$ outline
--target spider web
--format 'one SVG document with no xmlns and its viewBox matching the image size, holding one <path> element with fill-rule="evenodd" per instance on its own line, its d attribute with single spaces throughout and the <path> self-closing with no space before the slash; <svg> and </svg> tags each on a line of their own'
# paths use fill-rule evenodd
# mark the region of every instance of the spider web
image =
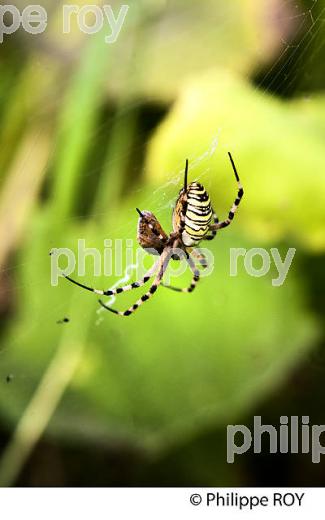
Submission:
<svg viewBox="0 0 325 520">
<path fill-rule="evenodd" d="M 255 90 L 259 90 L 264 93 L 278 94 L 280 89 L 280 82 L 283 86 L 281 94 L 283 95 L 289 92 L 307 56 L 311 46 L 321 29 L 325 20 L 325 7 L 318 15 L 314 14 L 318 0 L 312 0 L 311 7 L 303 9 L 296 0 L 287 0 L 280 5 L 278 17 L 279 22 L 287 22 L 291 24 L 290 39 L 286 39 L 284 35 L 279 36 L 281 49 L 277 58 L 269 69 L 256 83 Z M 184 171 L 183 166 L 180 170 L 169 172 L 167 176 L 168 180 L 153 192 L 148 203 L 155 206 L 158 215 L 163 213 L 167 210 L 172 210 L 175 202 L 175 195 L 168 199 L 169 187 L 175 187 L 176 196 L 183 179 Z M 222 142 L 222 146 L 227 148 L 227 144 L 222 141 L 222 128 L 219 128 L 216 135 L 211 137 L 211 142 L 207 149 L 200 154 L 191 157 L 191 164 L 195 166 L 202 165 L 197 179 L 205 179 L 210 172 L 209 160 L 217 150 L 219 142 Z M 124 275 L 109 289 L 114 289 L 120 285 L 128 283 L 137 269 L 139 264 L 133 264 L 126 267 Z M 290 75 L 285 72 L 288 63 L 295 64 Z M 116 297 L 111 297 L 105 304 L 111 306 L 115 301 Z M 101 308 L 96 311 L 100 314 L 105 310 Z M 101 323 L 101 318 L 96 323 Z"/>
<path fill-rule="evenodd" d="M 301 4 L 294 0 L 286 0 L 279 4 L 279 11 L 277 15 L 277 22 L 283 26 L 290 25 L 289 37 L 285 34 L 279 34 L 279 43 L 280 50 L 276 59 L 272 65 L 259 79 L 255 85 L 255 90 L 259 90 L 264 93 L 279 94 L 284 95 L 289 92 L 301 68 L 307 59 L 313 57 L 308 55 L 310 48 L 323 26 L 325 19 L 325 8 L 315 15 L 315 11 L 319 0 L 312 0 L 309 8 L 303 8 Z M 181 164 L 178 170 L 169 171 L 166 176 L 167 180 L 145 199 L 144 204 L 147 208 L 154 208 L 155 214 L 159 217 L 171 211 L 176 200 L 179 187 L 182 183 L 185 165 Z M 206 180 L 210 180 L 211 169 L 209 159 L 217 152 L 218 148 L 227 149 L 232 146 L 223 140 L 222 128 L 218 128 L 215 134 L 211 136 L 211 140 L 206 149 L 189 155 L 190 162 L 193 167 L 200 166 L 200 173 L 195 177 L 206 185 Z M 131 281 L 138 268 L 138 263 L 132 263 L 125 267 L 124 274 L 108 289 L 114 289 Z M 130 218 L 130 223 L 121 225 L 116 229 L 122 236 L 130 236 L 134 237 L 136 222 L 135 218 Z M 98 315 L 96 325 L 100 324 L 106 311 L 101 306 L 96 311 Z M 105 301 L 106 305 L 112 306 L 116 300 L 116 296 L 111 296 Z M 141 195 L 146 188 L 136 187 L 134 193 Z M 91 139 L 97 140 L 101 132 L 100 126 Z M 97 171 L 89 169 L 83 176 L 93 175 Z M 134 102 L 126 110 L 133 110 L 137 107 L 138 103 Z M 73 217 L 69 220 L 84 219 L 86 215 L 82 214 L 77 217 Z M 149 141 L 143 141 L 140 146 L 145 150 Z M 288 64 L 293 64 L 290 73 L 285 72 Z M 130 214 L 134 212 L 132 207 Z"/>
<path fill-rule="evenodd" d="M 302 3 L 295 0 L 283 0 L 279 4 L 278 20 L 283 24 L 287 23 L 291 25 L 290 35 L 279 35 L 279 45 L 280 49 L 274 62 L 260 78 L 256 83 L 255 89 L 265 93 L 277 94 L 280 90 L 280 84 L 282 84 L 282 93 L 288 93 L 305 62 L 313 57 L 309 52 L 325 21 L 325 7 L 316 14 L 316 9 L 320 0 L 311 0 L 309 8 L 304 8 Z M 148 207 L 154 208 L 157 215 L 164 214 L 172 209 L 183 178 L 184 165 L 180 165 L 178 170 L 168 172 L 166 176 L 168 180 L 154 191 L 147 200 Z M 211 140 L 206 149 L 190 156 L 191 163 L 195 166 L 200 166 L 200 173 L 196 178 L 204 181 L 209 177 L 210 171 L 209 160 L 216 152 L 218 147 L 229 148 L 223 140 L 222 128 L 218 128 L 215 134 L 211 136 Z M 125 267 L 124 275 L 110 287 L 115 288 L 130 281 L 139 264 L 133 263 Z M 130 219 L 130 223 L 121 225 L 118 230 L 122 236 L 134 236 L 134 219 Z M 53 319 L 60 318 L 65 308 L 65 304 L 63 303 L 50 310 L 50 315 Z M 14 272 L 26 263 L 23 262 L 1 269 L 1 274 Z M 105 129 L 104 126 L 98 126 L 91 140 L 97 140 Z M 70 217 L 67 223 L 67 227 L 70 223 L 87 218 L 86 214 Z M 141 104 L 135 101 L 125 110 L 132 110 Z M 103 309 L 99 307 L 98 312 L 97 324 L 101 323 L 101 318 Z M 293 63 L 293 67 L 289 75 L 285 71 L 288 63 Z M 140 195 L 146 188 L 136 187 L 133 192 Z M 148 139 L 140 143 L 143 150 L 147 149 Z M 83 176 L 96 174 L 96 170 L 89 169 Z M 112 305 L 116 297 L 112 297 L 107 300 L 106 305 Z M 312 51 L 314 55 L 325 42 L 320 41 L 318 47 Z M 0 354 L 5 351 L 5 347 L 3 347 Z M 20 283 L 18 290 L 23 287 Z M 130 214 L 134 211 L 132 207 Z M 48 103 L 52 103 L 49 98 Z M 31 285 L 36 283 L 31 281 Z"/>
</svg>

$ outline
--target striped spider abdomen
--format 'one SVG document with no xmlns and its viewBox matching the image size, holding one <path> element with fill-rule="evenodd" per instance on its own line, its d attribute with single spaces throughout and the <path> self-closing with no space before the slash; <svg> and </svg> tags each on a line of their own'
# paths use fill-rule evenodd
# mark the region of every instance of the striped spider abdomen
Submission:
<svg viewBox="0 0 325 520">
<path fill-rule="evenodd" d="M 137 238 L 139 245 L 152 254 L 159 255 L 158 259 L 142 278 L 134 282 L 121 287 L 113 287 L 109 289 L 97 289 L 79 282 L 64 274 L 65 278 L 74 284 L 93 293 L 106 296 L 112 296 L 141 287 L 153 277 L 155 277 L 149 289 L 130 307 L 124 311 L 119 311 L 99 300 L 102 307 L 111 312 L 121 316 L 129 316 L 154 295 L 161 284 L 175 291 L 189 293 L 193 292 L 200 277 L 200 271 L 192 256 L 203 268 L 207 268 L 207 261 L 203 254 L 198 253 L 193 246 L 197 246 L 201 240 L 212 240 L 216 235 L 217 231 L 230 225 L 241 201 L 244 192 L 231 154 L 228 152 L 229 157 L 236 179 L 238 187 L 238 193 L 226 218 L 220 221 L 211 207 L 210 198 L 203 185 L 197 182 L 187 183 L 188 169 L 188 159 L 186 162 L 183 187 L 179 193 L 173 213 L 173 232 L 167 235 L 156 217 L 149 211 L 142 211 L 137 208 L 139 215 Z M 190 285 L 186 288 L 179 288 L 164 284 L 162 280 L 171 259 L 178 260 L 184 258 L 183 252 L 193 275 Z"/>
<path fill-rule="evenodd" d="M 209 196 L 203 185 L 197 182 L 193 182 L 181 190 L 174 209 L 173 218 L 173 226 L 175 232 L 180 232 L 183 244 L 188 247 L 197 245 L 208 233 L 213 214 Z"/>
</svg>

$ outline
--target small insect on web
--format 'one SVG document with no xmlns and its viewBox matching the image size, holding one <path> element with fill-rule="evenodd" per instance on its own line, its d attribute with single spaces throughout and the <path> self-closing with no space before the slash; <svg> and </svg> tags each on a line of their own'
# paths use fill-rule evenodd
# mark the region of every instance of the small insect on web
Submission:
<svg viewBox="0 0 325 520">
<path fill-rule="evenodd" d="M 179 292 L 193 292 L 199 280 L 200 272 L 192 257 L 196 259 L 203 268 L 207 267 L 207 262 L 204 256 L 193 249 L 203 240 L 212 240 L 216 235 L 217 231 L 230 225 L 233 219 L 244 193 L 232 156 L 228 151 L 229 158 L 238 184 L 238 193 L 226 219 L 220 222 L 211 204 L 210 198 L 203 185 L 197 182 L 188 183 L 188 159 L 186 161 L 183 186 L 179 193 L 173 212 L 173 230 L 168 236 L 152 212 L 145 210 L 135 209 L 139 213 L 137 240 L 142 248 L 160 256 L 155 263 L 140 280 L 116 289 L 100 290 L 84 285 L 65 275 L 66 279 L 82 288 L 100 295 L 113 296 L 142 286 L 154 277 L 153 283 L 147 292 L 133 305 L 125 311 L 119 311 L 108 306 L 99 300 L 102 307 L 109 311 L 121 316 L 129 316 L 154 295 L 160 285 Z M 181 260 L 179 251 L 183 252 L 193 276 L 191 283 L 188 288 L 176 288 L 162 283 L 163 276 L 171 259 Z"/>
</svg>

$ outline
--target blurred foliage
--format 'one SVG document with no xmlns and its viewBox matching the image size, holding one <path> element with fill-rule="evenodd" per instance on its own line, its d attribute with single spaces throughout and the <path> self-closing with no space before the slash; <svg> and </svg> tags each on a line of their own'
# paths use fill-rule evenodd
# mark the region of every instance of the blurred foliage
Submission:
<svg viewBox="0 0 325 520">
<path fill-rule="evenodd" d="M 209 167 L 209 174 L 212 178 L 210 190 L 216 207 L 222 207 L 226 192 L 229 206 L 235 185 L 226 152 L 228 148 L 234 155 L 245 189 L 247 197 L 241 211 L 242 218 L 238 224 L 248 236 L 267 243 L 285 239 L 317 251 L 325 251 L 325 213 L 324 209 L 325 191 L 325 157 L 323 153 L 325 134 L 325 97 L 319 96 L 312 99 L 297 99 L 288 103 L 274 98 L 249 85 L 245 81 L 226 72 L 205 75 L 187 86 L 170 113 L 155 135 L 149 148 L 147 164 L 149 176 L 153 183 L 168 181 L 168 172 L 173 172 L 184 163 L 185 156 L 193 157 L 194 163 L 191 167 L 191 177 L 196 178 L 202 171 L 202 161 L 195 161 L 196 157 L 204 156 L 204 166 Z M 212 136 L 218 143 L 214 154 Z"/>
<path fill-rule="evenodd" d="M 183 81 L 198 74 L 207 69 L 223 66 L 231 63 L 231 68 L 245 74 L 249 73 L 256 65 L 265 63 L 275 49 L 273 45 L 277 40 L 278 28 L 261 15 L 266 7 L 253 0 L 235 0 L 231 2 L 219 2 L 217 8 L 214 0 L 199 2 L 184 0 L 173 2 L 169 0 L 144 0 L 139 4 L 144 6 L 145 20 L 141 28 L 141 46 L 135 54 L 136 65 L 131 76 L 133 83 L 128 95 L 139 95 L 160 100 L 172 100 L 179 91 Z M 123 81 L 118 81 L 123 68 L 121 64 L 124 60 L 126 42 L 121 41 L 120 58 L 116 62 L 114 70 L 114 79 L 109 88 L 116 86 L 116 95 L 123 87 Z M 260 32 L 264 32 L 264 38 L 260 38 Z M 218 39 L 214 36 L 218 33 Z"/>
<path fill-rule="evenodd" d="M 324 76 L 321 64 L 325 58 L 324 38 L 323 33 L 325 0 L 303 0 L 298 4 L 292 1 L 285 4 L 298 11 L 294 19 L 295 23 L 289 39 L 282 34 L 283 50 L 265 75 L 265 69 L 257 71 L 255 80 L 261 89 L 273 92 L 285 98 L 290 98 L 294 94 L 302 92 L 306 95 L 313 94 L 318 91 L 322 92 L 324 88 Z M 286 19 L 278 18 L 279 25 L 286 24 Z"/>
<path fill-rule="evenodd" d="M 115 46 L 105 46 L 104 32 L 88 39 L 77 33 L 65 40 L 57 32 L 60 5 L 53 4 L 53 23 L 38 48 L 30 46 L 27 35 L 14 35 L 17 50 L 6 42 L 1 49 L 0 107 L 3 113 L 1 134 L 0 250 L 2 285 L 8 296 L 0 301 L 5 316 L 0 354 L 0 415 L 9 439 L 0 462 L 0 483 L 13 483 L 42 436 L 72 443 L 139 446 L 153 454 L 168 457 L 187 442 L 197 443 L 216 427 L 224 428 L 231 421 L 236 421 L 276 390 L 323 337 L 319 314 L 309 297 L 309 270 L 303 268 L 305 260 L 324 250 L 324 96 L 320 93 L 284 101 L 248 81 L 258 71 L 265 79 L 283 52 L 283 38 L 298 37 L 296 11 L 289 2 L 248 0 L 232 2 L 156 1 L 130 2 L 130 14 Z M 190 178 L 199 178 L 208 189 L 220 216 L 228 211 L 237 189 L 226 152 L 232 151 L 245 188 L 245 198 L 233 225 L 208 244 L 215 257 L 215 270 L 209 279 L 203 279 L 193 295 L 182 295 L 161 288 L 153 300 L 127 320 L 106 313 L 96 314 L 97 297 L 62 280 L 57 287 L 50 286 L 51 248 L 69 247 L 75 252 L 78 237 L 86 238 L 86 245 L 103 251 L 104 238 L 136 238 L 136 206 L 152 210 L 170 232 L 172 204 L 181 184 L 185 157 L 190 157 Z M 231 247 L 279 247 L 283 259 L 289 246 L 298 249 L 284 286 L 273 288 L 274 266 L 265 278 L 252 278 L 240 266 L 238 278 L 229 277 L 229 251 Z M 228 475 L 233 483 L 241 480 L 225 462 L 226 455 L 219 445 L 214 453 L 215 472 L 197 463 L 196 471 L 211 484 L 222 483 L 220 475 Z M 124 309 L 142 290 L 119 296 L 114 306 Z M 90 273 L 85 282 L 106 288 L 118 279 L 93 278 Z M 155 130 L 158 112 L 167 114 Z M 303 63 L 294 71 L 301 77 L 305 74 Z M 323 23 L 314 27 L 324 37 Z M 189 273 L 175 283 L 188 283 Z M 56 322 L 66 316 L 71 321 L 60 325 Z M 92 262 L 87 259 L 87 272 L 92 273 Z M 316 63 L 309 74 L 318 74 Z M 300 7 L 303 21 L 309 17 Z M 300 91 L 295 81 L 292 92 Z"/>
<path fill-rule="evenodd" d="M 28 381 L 22 381 L 24 392 L 4 393 L 4 405 L 13 419 L 19 417 L 27 405 L 36 380 L 44 370 L 60 342 L 61 328 L 56 325 L 56 317 L 68 315 L 71 321 L 64 332 L 62 341 L 67 341 L 66 358 L 71 355 L 71 343 L 77 339 L 88 345 L 79 370 L 52 426 L 64 428 L 64 432 L 77 434 L 82 424 L 91 424 L 85 413 L 96 416 L 96 420 L 107 432 L 114 436 L 121 432 L 125 435 L 137 436 L 140 443 L 153 439 L 160 443 L 168 433 L 172 442 L 175 435 L 191 435 L 207 422 L 229 421 L 238 410 L 243 410 L 257 395 L 261 397 L 270 387 L 277 384 L 285 372 L 315 338 L 316 326 L 304 305 L 297 274 L 291 273 L 282 289 L 272 287 L 271 278 L 275 273 L 262 280 L 251 278 L 242 270 L 239 277 L 229 279 L 229 247 L 249 247 L 253 245 L 232 237 L 220 237 L 219 244 L 212 248 L 216 258 L 216 268 L 210 280 L 203 279 L 194 299 L 161 289 L 156 298 L 131 320 L 111 320 L 104 314 L 104 322 L 96 326 L 95 304 L 96 299 L 62 281 L 57 288 L 47 287 L 47 281 L 50 274 L 47 253 L 54 238 L 48 239 L 48 231 L 35 229 L 32 233 L 33 239 L 23 252 L 22 257 L 27 264 L 22 277 L 16 281 L 20 287 L 20 314 L 7 339 L 1 362 L 14 367 L 17 373 L 24 373 L 29 359 L 35 360 L 28 372 Z M 92 237 L 89 245 L 102 249 L 105 233 L 114 238 L 114 230 L 95 229 L 96 240 Z M 115 303 L 123 308 L 135 299 L 134 293 Z M 74 229 L 74 236 L 85 236 L 85 227 Z M 35 315 L 40 323 L 46 323 L 46 327 L 34 327 Z M 85 402 L 80 410 L 77 401 L 78 393 Z M 100 283 L 96 278 L 93 282 L 100 287 L 106 284 L 104 277 Z M 117 226 L 127 225 L 127 220 L 116 222 Z M 43 304 L 51 301 L 51 309 Z M 14 388 L 20 387 L 17 379 Z"/>
<path fill-rule="evenodd" d="M 122 30 L 122 35 L 114 45 L 110 76 L 107 85 L 108 92 L 116 98 L 123 96 L 150 99 L 164 102 L 173 100 L 179 91 L 182 81 L 199 74 L 204 70 L 230 64 L 232 69 L 245 74 L 251 73 L 253 69 L 266 63 L 281 45 L 280 37 L 285 37 L 295 26 L 294 18 L 288 26 L 278 26 L 275 20 L 291 12 L 280 0 L 273 0 L 270 11 L 267 2 L 256 2 L 256 0 L 236 0 L 216 4 L 215 0 L 207 0 L 200 2 L 185 0 L 172 1 L 168 0 L 129 0 L 129 12 Z M 62 54 L 69 60 L 82 43 L 84 38 L 77 25 L 75 17 L 72 17 L 71 33 L 68 39 L 62 39 L 60 32 L 61 17 L 59 8 L 52 24 L 49 43 L 58 54 Z M 106 24 L 103 30 L 103 38 L 109 34 L 109 28 Z M 76 5 L 88 4 L 84 0 L 80 0 Z M 118 10 L 118 3 L 114 9 Z"/>
</svg>

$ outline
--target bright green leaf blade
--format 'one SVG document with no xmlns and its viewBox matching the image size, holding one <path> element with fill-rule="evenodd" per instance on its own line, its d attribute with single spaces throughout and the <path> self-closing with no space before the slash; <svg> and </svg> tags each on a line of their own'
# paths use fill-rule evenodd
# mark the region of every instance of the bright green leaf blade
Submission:
<svg viewBox="0 0 325 520">
<path fill-rule="evenodd" d="M 199 176 L 209 189 L 216 210 L 222 216 L 228 212 L 236 193 L 236 185 L 227 152 L 232 151 L 245 191 L 245 197 L 240 210 L 239 225 L 247 236 L 270 243 L 285 238 L 316 251 L 325 250 L 325 178 L 323 173 L 325 169 L 324 143 L 325 137 L 325 122 L 324 99 L 320 96 L 314 99 L 283 102 L 260 92 L 242 79 L 224 72 L 209 74 L 188 84 L 171 112 L 156 133 L 149 148 L 147 166 L 151 182 L 158 186 L 181 171 L 186 157 L 190 158 L 190 179 L 195 179 Z"/>
</svg>

